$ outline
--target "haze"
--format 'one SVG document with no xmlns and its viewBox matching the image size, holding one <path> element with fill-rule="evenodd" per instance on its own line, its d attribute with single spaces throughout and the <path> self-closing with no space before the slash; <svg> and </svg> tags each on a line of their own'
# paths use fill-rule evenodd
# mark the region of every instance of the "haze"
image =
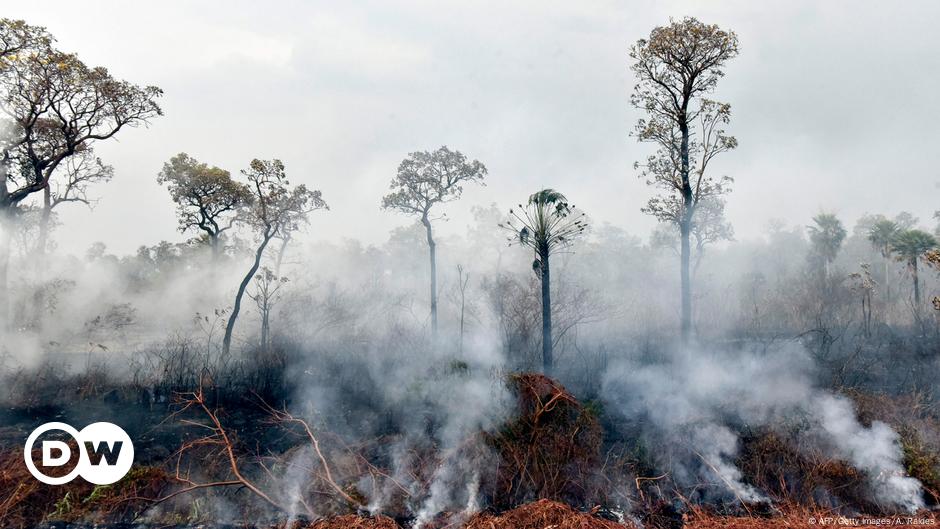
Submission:
<svg viewBox="0 0 940 529">
<path fill-rule="evenodd" d="M 163 87 L 165 116 L 96 147 L 101 157 L 116 168 L 114 181 L 91 190 L 100 200 L 93 214 L 78 206 L 63 208 L 55 238 L 61 251 L 81 254 L 93 241 L 104 241 L 117 254 L 162 240 L 182 241 L 168 194 L 154 180 L 164 161 L 182 151 L 236 173 L 254 157 L 283 159 L 293 181 L 321 188 L 333 211 L 314 217 L 308 239 L 383 241 L 391 228 L 413 220 L 378 207 L 399 162 L 408 152 L 448 145 L 484 162 L 491 171 L 485 189 L 468 189 L 464 198 L 446 208 L 451 221 L 440 226 L 442 234 L 464 231 L 471 206 L 497 202 L 503 210 L 544 185 L 561 189 L 599 225 L 608 221 L 644 238 L 656 221 L 638 211 L 654 191 L 638 179 L 632 165 L 651 150 L 628 136 L 639 114 L 628 104 L 634 80 L 628 69 L 628 46 L 679 13 L 737 31 L 743 51 L 730 65 L 715 97 L 733 105 L 732 131 L 741 147 L 717 161 L 714 170 L 736 179 L 726 210 L 740 240 L 760 235 L 769 218 L 803 226 L 819 210 L 835 211 L 850 227 L 861 213 L 910 211 L 929 227 L 935 209 L 940 155 L 935 146 L 939 101 L 932 95 L 940 75 L 940 35 L 934 28 L 940 5 L 930 1 L 895 3 L 888 12 L 877 2 L 454 2 L 363 2 L 354 4 L 317 2 L 160 2 L 9 2 L 3 15 L 47 27 L 64 50 L 75 52 L 90 65 L 106 65 L 118 78 Z"/>
</svg>

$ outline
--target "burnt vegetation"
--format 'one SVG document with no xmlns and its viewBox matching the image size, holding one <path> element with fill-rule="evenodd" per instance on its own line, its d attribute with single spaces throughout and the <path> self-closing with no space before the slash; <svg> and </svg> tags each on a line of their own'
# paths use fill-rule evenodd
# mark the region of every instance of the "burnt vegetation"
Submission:
<svg viewBox="0 0 940 529">
<path fill-rule="evenodd" d="M 378 244 L 314 242 L 331 220 L 323 193 L 293 180 L 289 165 L 276 158 L 246 159 L 244 168 L 222 169 L 181 152 L 153 171 L 189 240 L 141 246 L 133 255 L 115 255 L 99 242 L 78 258 L 54 252 L 54 236 L 67 237 L 69 227 L 54 222 L 57 205 L 93 202 L 92 187 L 120 177 L 93 150 L 127 128 L 159 122 L 161 89 L 126 82 L 57 49 L 51 34 L 21 21 L 0 19 L 0 104 L 4 128 L 0 165 L 0 403 L 0 526 L 14 528 L 138 524 L 224 527 L 397 528 L 778 527 L 821 515 L 934 513 L 940 504 L 940 253 L 932 221 L 903 212 L 875 213 L 850 221 L 830 213 L 768 224 L 762 239 L 738 242 L 724 213 L 733 180 L 712 174 L 717 155 L 734 150 L 730 105 L 711 99 L 740 44 L 735 33 L 688 17 L 657 28 L 631 48 L 630 66 L 638 81 L 631 101 L 644 115 L 633 131 L 636 139 L 655 148 L 636 170 L 658 192 L 643 210 L 662 222 L 648 240 L 593 220 L 572 201 L 589 190 L 535 189 L 525 203 L 476 205 L 465 236 L 435 232 L 465 191 L 490 176 L 484 163 L 447 146 L 411 153 L 389 168 L 390 192 L 376 190 L 375 205 L 415 219 Z M 31 428 L 54 419 L 78 425 L 104 419 L 124 426 L 136 444 L 136 466 L 116 484 L 97 487 L 80 479 L 63 486 L 45 486 L 28 475 L 21 447 Z"/>
</svg>

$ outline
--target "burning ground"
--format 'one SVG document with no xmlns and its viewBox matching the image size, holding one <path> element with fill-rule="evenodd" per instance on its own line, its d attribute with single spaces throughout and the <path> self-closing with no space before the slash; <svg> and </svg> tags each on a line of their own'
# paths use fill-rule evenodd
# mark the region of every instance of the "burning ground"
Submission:
<svg viewBox="0 0 940 529">
<path fill-rule="evenodd" d="M 580 399 L 559 383 L 542 375 L 506 372 L 482 362 L 437 362 L 424 371 L 359 373 L 363 382 L 376 383 L 378 375 L 405 377 L 376 402 L 354 396 L 363 389 L 340 380 L 318 386 L 319 401 L 346 404 L 305 410 L 298 400 L 274 402 L 258 393 L 240 396 L 208 384 L 192 392 L 173 392 L 171 402 L 157 402 L 125 386 L 79 402 L 40 407 L 9 407 L 4 419 L 0 514 L 6 527 L 79 527 L 93 523 L 158 526 L 208 523 L 233 526 L 475 528 L 612 527 L 758 527 L 801 526 L 811 518 L 865 515 L 916 515 L 928 520 L 936 517 L 938 471 L 937 424 L 925 403 L 880 395 L 836 394 L 814 386 L 812 361 L 795 346 L 761 352 L 675 354 L 669 361 L 625 363 L 610 368 L 599 399 Z M 62 487 L 43 486 L 30 477 L 23 466 L 20 444 L 32 425 L 54 419 L 81 424 L 91 417 L 125 424 L 137 447 L 138 459 L 130 474 L 115 485 L 100 487 L 77 481 Z M 64 387 L 79 381 L 66 377 Z M 403 408 L 416 412 L 395 416 Z"/>
</svg>

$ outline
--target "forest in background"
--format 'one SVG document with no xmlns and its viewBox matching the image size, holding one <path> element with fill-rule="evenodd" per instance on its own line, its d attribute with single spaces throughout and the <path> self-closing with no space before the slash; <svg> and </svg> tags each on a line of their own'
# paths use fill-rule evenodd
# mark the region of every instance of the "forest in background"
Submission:
<svg viewBox="0 0 940 529">
<path fill-rule="evenodd" d="M 630 64 L 638 80 L 631 102 L 645 114 L 632 137 L 653 147 L 635 169 L 654 195 L 644 210 L 662 222 L 651 235 L 594 221 L 575 204 L 585 189 L 544 189 L 497 204 L 472 204 L 473 220 L 462 235 L 438 236 L 435 231 L 466 186 L 486 184 L 486 163 L 447 146 L 407 154 L 390 172 L 390 188 L 375 190 L 375 205 L 415 219 L 380 244 L 313 242 L 330 224 L 329 196 L 290 181 L 290 168 L 275 158 L 247 160 L 242 168 L 220 168 L 180 152 L 152 175 L 168 192 L 187 242 L 142 245 L 134 255 L 113 255 L 102 241 L 80 256 L 58 254 L 54 242 L 71 228 L 57 223 L 57 208 L 94 204 L 94 189 L 116 175 L 93 149 L 126 128 L 160 122 L 159 88 L 135 86 L 58 49 L 43 28 L 3 19 L 0 35 L 5 130 L 0 205 L 3 218 L 2 363 L 4 472 L 0 478 L 0 519 L 23 528 L 48 520 L 260 524 L 354 515 L 360 523 L 385 523 L 383 515 L 417 528 L 470 523 L 549 499 L 588 513 L 592 522 L 671 527 L 693 512 L 760 518 L 818 509 L 838 513 L 913 513 L 936 507 L 940 488 L 940 426 L 936 404 L 940 351 L 939 218 L 919 219 L 906 212 L 875 212 L 855 220 L 829 213 L 770 222 L 759 240 L 736 241 L 723 209 L 734 197 L 732 180 L 711 169 L 712 160 L 735 149 L 729 105 L 709 99 L 738 47 L 735 34 L 688 18 L 658 28 L 632 48 Z M 22 439 L 40 418 L 105 417 L 127 423 L 141 458 L 129 478 L 110 487 L 42 488 L 18 471 Z"/>
</svg>

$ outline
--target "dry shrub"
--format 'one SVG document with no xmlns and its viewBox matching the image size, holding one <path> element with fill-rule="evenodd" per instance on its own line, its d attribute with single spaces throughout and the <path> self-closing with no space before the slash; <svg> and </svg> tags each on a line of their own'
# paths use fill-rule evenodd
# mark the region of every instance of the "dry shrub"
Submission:
<svg viewBox="0 0 940 529">
<path fill-rule="evenodd" d="M 801 441 L 802 436 L 785 432 L 762 430 L 744 438 L 739 464 L 748 481 L 780 502 L 805 506 L 811 508 L 838 508 L 850 506 L 852 510 L 874 514 L 884 512 L 886 506 L 877 504 L 872 497 L 869 477 L 844 461 L 828 457 L 810 442 Z M 924 488 L 924 498 L 927 503 L 937 505 L 940 501 L 940 424 L 932 405 L 919 394 L 896 396 L 848 391 L 847 395 L 854 403 L 861 422 L 868 426 L 874 421 L 884 421 L 899 433 L 904 456 L 903 461 L 907 474 L 919 480 Z"/>
<path fill-rule="evenodd" d="M 936 513 L 926 511 L 914 514 L 887 514 L 880 516 L 850 515 L 841 516 L 828 510 L 808 509 L 797 505 L 786 504 L 772 517 L 742 516 L 730 516 L 717 514 L 703 507 L 695 507 L 685 517 L 684 529 L 767 529 L 794 528 L 809 529 L 819 527 L 856 527 L 863 526 L 876 527 L 881 526 L 894 527 L 911 526 L 929 528 L 940 527 Z"/>
<path fill-rule="evenodd" d="M 149 498 L 157 497 L 175 481 L 163 468 L 152 466 L 135 466 L 119 481 L 111 485 L 95 486 L 88 495 L 82 499 L 82 507 L 75 514 L 80 515 L 81 519 L 99 522 L 117 522 L 135 518 L 139 512 L 150 505 Z"/>
<path fill-rule="evenodd" d="M 848 504 L 864 512 L 880 512 L 879 506 L 872 502 L 868 477 L 844 461 L 827 457 L 814 446 L 801 446 L 796 437 L 785 436 L 771 431 L 763 431 L 743 439 L 739 463 L 740 468 L 749 482 L 778 502 L 814 507 L 828 508 Z"/>
<path fill-rule="evenodd" d="M 388 517 L 380 515 L 377 516 L 365 517 L 354 515 L 342 515 L 318 520 L 305 527 L 305 529 L 400 529 L 400 527 L 395 521 Z"/>
<path fill-rule="evenodd" d="M 65 521 L 116 522 L 133 518 L 137 512 L 149 503 L 143 498 L 157 495 L 171 480 L 164 470 L 154 467 L 134 467 L 122 480 L 108 486 L 94 486 L 79 477 L 67 484 L 56 486 L 45 485 L 34 478 L 25 466 L 20 449 L 11 449 L 0 454 L 0 528 L 31 528 L 48 519 Z M 73 453 L 78 453 L 72 441 Z"/>
<path fill-rule="evenodd" d="M 897 396 L 892 396 L 881 394 L 871 394 L 854 391 L 848 395 L 854 402 L 861 421 L 868 424 L 877 419 L 892 426 L 899 434 L 904 456 L 903 462 L 907 473 L 921 482 L 924 488 L 926 501 L 935 505 L 940 505 L 940 421 L 936 404 L 930 402 L 924 394 L 919 393 Z"/>
<path fill-rule="evenodd" d="M 496 432 L 484 435 L 484 443 L 494 450 L 500 461 L 491 482 L 484 484 L 481 490 L 493 509 L 503 510 L 537 499 L 551 499 L 579 506 L 586 505 L 596 497 L 602 433 L 597 417 L 583 406 L 557 382 L 540 374 L 518 374 L 510 376 L 508 383 L 518 402 L 517 415 Z"/>
<path fill-rule="evenodd" d="M 497 516 L 491 514 L 481 513 L 474 516 L 465 524 L 465 529 L 543 529 L 547 528 L 558 529 L 622 529 L 626 527 L 636 527 L 631 524 L 626 526 L 619 523 L 597 517 L 590 513 L 579 512 L 564 504 L 544 499 L 527 504 Z"/>
<path fill-rule="evenodd" d="M 696 508 L 685 517 L 684 529 L 770 529 L 793 528 L 807 528 L 815 526 L 809 521 L 814 515 L 809 512 L 797 508 L 783 512 L 769 518 L 764 518 L 752 516 L 733 516 L 719 515 L 700 508 Z"/>
<path fill-rule="evenodd" d="M 0 526 L 14 528 L 30 527 L 40 521 L 47 514 L 41 510 L 58 500 L 62 493 L 42 484 L 30 474 L 22 460 L 22 450 L 12 449 L 0 453 Z"/>
</svg>

